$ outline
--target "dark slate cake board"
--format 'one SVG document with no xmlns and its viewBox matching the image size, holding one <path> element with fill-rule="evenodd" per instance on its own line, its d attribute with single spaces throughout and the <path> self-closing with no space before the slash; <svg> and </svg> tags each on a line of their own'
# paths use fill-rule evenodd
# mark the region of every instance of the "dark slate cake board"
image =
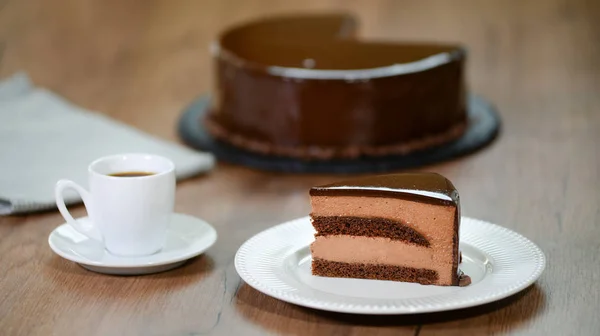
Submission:
<svg viewBox="0 0 600 336">
<path fill-rule="evenodd" d="M 185 143 L 194 148 L 213 153 L 218 160 L 229 163 L 241 165 L 260 170 L 289 173 L 328 173 L 339 174 L 382 173 L 397 170 L 411 169 L 456 158 L 473 152 L 485 146 L 494 140 L 500 129 L 500 118 L 493 106 L 482 97 L 471 94 L 468 101 L 468 111 L 469 123 L 468 128 L 462 137 L 454 141 L 438 147 L 411 153 L 407 155 L 398 155 L 379 157 L 363 157 L 356 159 L 339 159 L 327 161 L 304 161 L 299 159 L 264 155 L 251 152 L 235 147 L 214 138 L 207 132 L 201 120 L 210 105 L 208 96 L 202 96 L 196 100 L 182 113 L 178 125 L 178 133 Z"/>
</svg>

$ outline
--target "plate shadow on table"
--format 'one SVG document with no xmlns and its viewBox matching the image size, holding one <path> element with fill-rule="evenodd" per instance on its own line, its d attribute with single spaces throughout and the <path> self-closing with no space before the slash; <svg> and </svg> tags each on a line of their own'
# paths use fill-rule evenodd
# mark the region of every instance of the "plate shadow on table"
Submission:
<svg viewBox="0 0 600 336">
<path fill-rule="evenodd" d="M 411 326 L 450 322 L 459 320 L 472 319 L 471 325 L 478 323 L 477 317 L 487 314 L 500 313 L 507 309 L 516 309 L 519 313 L 509 315 L 514 317 L 510 322 L 497 320 L 505 327 L 509 325 L 516 328 L 539 315 L 546 307 L 546 294 L 538 285 L 534 284 L 522 291 L 510 297 L 491 303 L 474 307 L 443 312 L 407 315 L 367 315 L 338 313 L 307 308 L 284 302 L 263 294 L 244 283 L 237 292 L 235 300 L 236 309 L 246 318 L 256 324 L 267 327 L 272 327 L 271 319 L 276 315 L 298 320 L 309 320 L 329 324 L 369 326 Z M 482 325 L 489 326 L 491 319 L 485 318 L 479 320 Z M 286 329 L 285 331 L 294 334 L 291 330 Z M 256 309 L 265 313 L 257 313 Z M 304 331 L 298 331 L 299 336 Z"/>
<path fill-rule="evenodd" d="M 215 267 L 215 263 L 212 257 L 206 253 L 189 260 L 180 267 L 165 272 L 143 275 L 111 275 L 92 272 L 73 262 L 65 260 L 54 255 L 44 263 L 42 275 L 49 278 L 57 288 L 64 287 L 65 290 L 78 292 L 83 295 L 97 296 L 99 292 L 105 297 L 128 298 L 135 300 L 153 293 L 164 293 L 172 289 L 194 285 L 210 276 Z"/>
</svg>

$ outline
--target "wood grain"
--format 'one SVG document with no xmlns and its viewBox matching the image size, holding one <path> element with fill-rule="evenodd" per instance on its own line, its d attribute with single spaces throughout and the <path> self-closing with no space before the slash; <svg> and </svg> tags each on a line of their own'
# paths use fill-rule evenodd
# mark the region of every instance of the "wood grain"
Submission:
<svg viewBox="0 0 600 336">
<path fill-rule="evenodd" d="M 196 96 L 210 90 L 212 77 L 207 44 L 227 25 L 259 16 L 300 11 L 345 10 L 361 14 L 363 36 L 381 39 L 460 41 L 469 48 L 468 75 L 471 89 L 491 99 L 503 114 L 503 134 L 493 145 L 468 157 L 423 168 L 447 175 L 460 190 L 464 214 L 502 224 L 533 239 L 548 254 L 548 268 L 539 281 L 527 291 L 498 303 L 456 312 L 415 316 L 383 317 L 352 316 L 315 311 L 280 302 L 252 289 L 240 281 L 232 265 L 235 250 L 249 237 L 267 227 L 308 213 L 307 188 L 331 180 L 336 176 L 270 174 L 222 164 L 214 172 L 179 184 L 176 210 L 205 218 L 217 228 L 220 240 L 202 257 L 175 271 L 142 277 L 114 277 L 94 274 L 55 256 L 46 244 L 49 232 L 62 221 L 57 212 L 0 218 L 0 329 L 3 335 L 263 335 L 267 334 L 380 335 L 597 335 L 600 325 L 597 312 L 600 308 L 600 263 L 600 152 L 596 147 L 600 140 L 600 3 L 592 0 L 487 1 L 315 0 L 291 1 L 228 0 L 178 1 L 0 0 L 0 77 L 22 70 L 27 71 L 35 83 L 47 87 L 86 108 L 96 110 L 162 138 L 178 141 L 174 125 L 181 110 Z M 81 216 L 85 209 L 76 206 L 74 213 Z"/>
</svg>

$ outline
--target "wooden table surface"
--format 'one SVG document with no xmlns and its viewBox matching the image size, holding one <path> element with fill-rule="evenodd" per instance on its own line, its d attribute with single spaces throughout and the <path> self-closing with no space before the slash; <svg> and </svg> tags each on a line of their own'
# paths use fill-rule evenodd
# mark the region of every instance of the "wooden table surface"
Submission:
<svg viewBox="0 0 600 336">
<path fill-rule="evenodd" d="M 210 174 L 185 181 L 178 185 L 176 210 L 204 218 L 215 226 L 221 238 L 205 255 L 172 272 L 138 277 L 115 277 L 91 273 L 54 255 L 46 244 L 49 233 L 63 220 L 57 211 L 29 215 L 0 217 L 0 335 L 255 335 L 276 334 L 299 335 L 476 335 L 499 334 L 534 335 L 598 335 L 600 300 L 600 152 L 596 147 L 600 141 L 600 2 L 583 0 L 361 1 L 312 0 L 294 1 L 134 1 L 0 0 L 0 78 L 24 69 L 36 84 L 45 86 L 79 104 L 163 138 L 179 142 L 174 126 L 182 108 L 198 95 L 210 89 L 212 78 L 207 44 L 227 25 L 268 14 L 344 9 L 360 14 L 363 36 L 372 38 L 459 41 L 469 48 L 468 76 L 471 89 L 494 101 L 503 118 L 503 132 L 496 142 L 471 156 L 423 168 L 447 175 L 460 190 L 464 214 L 500 224 L 522 233 L 540 245 L 548 257 L 547 269 L 538 282 L 520 294 L 498 303 L 455 312 L 410 316 L 374 317 L 325 313 L 284 303 L 257 292 L 242 282 L 233 268 L 234 253 L 245 240 L 262 229 L 309 213 L 307 190 L 311 185 L 331 181 L 339 176 L 273 174 L 222 164 Z M 76 216 L 86 211 L 80 206 L 73 208 Z"/>
</svg>

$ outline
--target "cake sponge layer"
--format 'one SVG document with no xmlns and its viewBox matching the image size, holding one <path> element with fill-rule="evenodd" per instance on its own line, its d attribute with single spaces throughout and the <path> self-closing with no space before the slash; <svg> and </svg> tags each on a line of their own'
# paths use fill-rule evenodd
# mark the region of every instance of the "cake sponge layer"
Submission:
<svg viewBox="0 0 600 336">
<path fill-rule="evenodd" d="M 394 240 L 402 241 L 416 245 L 428 247 L 431 245 L 426 237 L 414 229 L 400 222 L 384 218 L 372 217 L 336 216 L 312 216 L 312 223 L 317 232 L 316 236 L 337 235 L 345 235 L 371 237 L 385 237 Z"/>
<path fill-rule="evenodd" d="M 383 265 L 359 263 L 336 262 L 317 258 L 313 258 L 312 263 L 312 271 L 313 275 L 331 277 L 372 279 L 411 282 L 419 283 L 425 285 L 429 285 L 438 284 L 438 276 L 437 272 L 428 269 L 407 267 L 388 265 Z"/>
</svg>

